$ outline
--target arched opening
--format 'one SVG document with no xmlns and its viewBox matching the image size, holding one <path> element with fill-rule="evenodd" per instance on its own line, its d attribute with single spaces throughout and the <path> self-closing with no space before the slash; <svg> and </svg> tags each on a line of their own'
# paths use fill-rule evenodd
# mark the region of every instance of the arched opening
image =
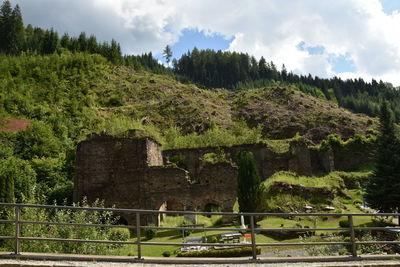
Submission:
<svg viewBox="0 0 400 267">
<path fill-rule="evenodd" d="M 220 206 L 214 203 L 208 203 L 204 206 L 203 211 L 208 212 L 220 212 L 222 210 Z M 211 218 L 211 215 L 207 215 L 208 218 Z"/>
<path fill-rule="evenodd" d="M 158 210 L 161 211 L 180 211 L 185 210 L 185 208 L 183 204 L 175 199 L 169 199 L 171 200 L 163 201 Z M 159 213 L 158 216 L 158 226 L 160 226 L 161 222 L 165 220 L 167 216 L 167 214 L 163 213 Z M 168 215 L 171 216 L 175 216 L 173 215 Z"/>
<path fill-rule="evenodd" d="M 178 201 L 174 199 L 171 199 L 166 201 L 167 205 L 167 209 L 171 211 L 180 211 L 184 210 L 184 208 L 183 204 Z"/>
</svg>

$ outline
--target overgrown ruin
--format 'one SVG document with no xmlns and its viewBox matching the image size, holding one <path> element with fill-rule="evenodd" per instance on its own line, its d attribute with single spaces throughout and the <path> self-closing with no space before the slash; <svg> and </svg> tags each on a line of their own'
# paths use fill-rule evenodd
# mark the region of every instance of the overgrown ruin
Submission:
<svg viewBox="0 0 400 267">
<path fill-rule="evenodd" d="M 159 143 L 150 137 L 138 137 L 137 131 L 131 131 L 126 137 L 113 137 L 106 135 L 94 135 L 79 144 L 77 154 L 77 170 L 74 183 L 74 201 L 78 201 L 86 196 L 90 202 L 96 199 L 105 199 L 105 206 L 115 206 L 119 208 L 133 208 L 153 210 L 165 209 L 172 210 L 204 210 L 207 205 L 216 205 L 223 211 L 232 211 L 236 200 L 237 174 L 237 168 L 230 163 L 223 163 L 210 165 L 199 171 L 195 177 L 189 175 L 188 171 L 171 165 L 165 165 Z M 135 214 L 122 216 L 131 223 L 135 218 Z M 148 217 L 145 221 L 155 223 L 154 218 Z"/>
<path fill-rule="evenodd" d="M 85 196 L 91 201 L 104 198 L 106 206 L 115 206 L 119 208 L 133 208 L 153 210 L 188 210 L 199 211 L 204 210 L 210 205 L 219 207 L 221 211 L 232 211 L 236 200 L 237 180 L 237 168 L 234 163 L 234 155 L 241 150 L 251 151 L 255 156 L 262 179 L 266 179 L 277 171 L 287 170 L 295 172 L 300 175 L 312 176 L 339 170 L 349 171 L 360 165 L 369 161 L 369 147 L 354 149 L 328 149 L 322 151 L 310 148 L 306 140 L 302 139 L 292 141 L 288 151 L 284 153 L 273 152 L 266 144 L 253 144 L 228 147 L 218 147 L 170 150 L 161 151 L 161 145 L 151 137 L 143 136 L 143 132 L 136 130 L 132 130 L 122 137 L 114 137 L 107 135 L 92 135 L 86 140 L 79 144 L 77 154 L 77 167 L 75 179 L 74 201 L 79 201 Z M 208 153 L 222 153 L 226 160 L 221 162 L 208 163 L 201 159 Z M 184 169 L 168 162 L 175 156 L 179 156 L 185 163 Z M 123 215 L 129 223 L 133 222 L 135 215 Z M 156 219 L 148 216 L 145 221 L 155 223 Z"/>
</svg>

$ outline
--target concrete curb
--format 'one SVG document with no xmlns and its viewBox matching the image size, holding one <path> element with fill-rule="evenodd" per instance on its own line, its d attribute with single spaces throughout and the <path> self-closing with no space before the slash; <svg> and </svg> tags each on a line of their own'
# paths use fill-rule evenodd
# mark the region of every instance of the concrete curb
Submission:
<svg viewBox="0 0 400 267">
<path fill-rule="evenodd" d="M 137 263 L 168 264 L 237 264 L 272 263 L 303 263 L 354 262 L 381 261 L 387 261 L 400 260 L 400 255 L 365 255 L 357 257 L 347 256 L 335 256 L 313 257 L 287 257 L 261 258 L 254 260 L 248 257 L 234 258 L 176 258 L 154 257 L 145 257 L 140 259 L 130 256 L 108 256 L 88 255 L 66 254 L 27 253 L 22 253 L 18 255 L 7 252 L 0 252 L 0 259 L 36 260 L 51 261 L 81 261 L 94 262 Z M 387 263 L 390 265 L 383 265 L 386 266 L 393 266 L 393 262 Z M 395 265 L 396 266 L 400 266 L 400 261 Z"/>
</svg>

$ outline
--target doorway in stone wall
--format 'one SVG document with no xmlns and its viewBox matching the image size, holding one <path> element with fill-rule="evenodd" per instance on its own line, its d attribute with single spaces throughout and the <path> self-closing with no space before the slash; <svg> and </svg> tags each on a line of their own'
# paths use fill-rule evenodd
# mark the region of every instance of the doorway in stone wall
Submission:
<svg viewBox="0 0 400 267">
<path fill-rule="evenodd" d="M 163 201 L 159 208 L 159 211 L 183 211 L 185 207 L 184 206 L 183 204 L 175 199 L 170 199 L 170 200 Z M 158 215 L 158 226 L 162 225 L 161 224 L 161 222 L 165 221 L 167 214 L 161 213 L 159 214 Z M 175 215 L 168 215 L 169 216 L 177 216 Z"/>
</svg>

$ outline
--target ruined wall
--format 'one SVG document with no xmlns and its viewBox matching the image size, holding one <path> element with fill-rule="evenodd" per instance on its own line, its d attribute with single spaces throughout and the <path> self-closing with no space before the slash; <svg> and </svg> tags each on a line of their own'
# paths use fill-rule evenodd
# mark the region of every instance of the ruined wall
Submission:
<svg viewBox="0 0 400 267">
<path fill-rule="evenodd" d="M 311 149 L 307 140 L 302 139 L 292 141 L 288 152 L 284 153 L 276 153 L 270 150 L 267 145 L 263 144 L 240 145 L 229 147 L 216 147 L 192 149 L 185 149 L 169 150 L 163 151 L 164 161 L 168 161 L 169 158 L 174 155 L 182 155 L 186 157 L 187 161 L 187 170 L 192 174 L 198 177 L 203 163 L 199 160 L 205 153 L 225 153 L 228 160 L 234 161 L 234 155 L 239 151 L 243 150 L 250 151 L 254 154 L 261 177 L 265 180 L 276 172 L 281 171 L 293 171 L 300 175 L 310 176 L 315 175 L 325 174 L 335 170 L 346 171 L 354 170 L 359 166 L 363 164 L 367 164 L 371 162 L 371 157 L 372 145 L 354 148 L 333 148 L 322 151 Z"/>
<path fill-rule="evenodd" d="M 230 147 L 189 149 L 161 151 L 159 144 L 151 138 L 134 136 L 139 131 L 131 131 L 125 136 L 116 138 L 105 135 L 93 135 L 78 145 L 74 193 L 74 201 L 79 201 L 86 195 L 89 201 L 97 199 L 105 199 L 105 206 L 114 206 L 124 208 L 189 210 L 203 210 L 207 204 L 217 205 L 224 211 L 231 211 L 236 200 L 237 180 L 237 167 L 232 164 L 235 155 L 238 151 L 245 150 L 250 151 L 254 154 L 262 179 L 266 179 L 277 171 L 286 170 L 294 171 L 300 175 L 317 175 L 336 170 L 351 170 L 358 166 L 369 162 L 369 155 L 372 147 L 368 146 L 355 148 L 345 147 L 335 147 L 322 151 L 310 149 L 306 140 L 295 140 L 290 143 L 290 148 L 288 152 L 279 154 L 272 151 L 264 144 L 243 145 Z M 229 162 L 213 164 L 207 163 L 200 160 L 206 153 L 221 153 L 225 153 Z M 172 155 L 184 155 L 186 159 L 187 170 L 165 164 Z M 158 219 L 150 216 L 143 219 L 145 223 L 151 222 L 156 223 Z M 132 223 L 135 215 L 123 215 L 128 222 Z"/>
<path fill-rule="evenodd" d="M 188 171 L 172 166 L 163 166 L 163 159 L 159 144 L 150 138 L 137 138 L 130 136 L 116 138 L 102 135 L 93 135 L 88 140 L 81 142 L 78 146 L 76 172 L 74 187 L 74 201 L 80 201 L 85 195 L 90 202 L 96 199 L 105 199 L 105 206 L 115 206 L 119 208 L 133 208 L 155 210 L 163 209 L 186 210 L 203 210 L 206 204 L 211 203 L 220 206 L 223 211 L 231 211 L 236 200 L 237 174 L 237 168 L 228 163 L 203 166 L 197 173 L 196 182 L 190 179 Z M 157 216 L 145 216 L 140 220 L 144 223 L 157 223 Z M 134 222 L 136 214 L 119 214 L 130 223 Z"/>
<path fill-rule="evenodd" d="M 203 148 L 187 149 L 167 150 L 163 151 L 164 162 L 168 162 L 170 157 L 177 155 L 183 155 L 186 159 L 187 170 L 189 171 L 191 177 L 199 177 L 204 164 L 200 159 L 207 153 L 221 153 L 221 151 L 226 154 L 227 159 L 233 162 L 235 154 L 239 151 L 244 150 L 250 151 L 254 154 L 261 177 L 265 179 L 277 171 L 288 169 L 289 159 L 293 157 L 289 153 L 279 154 L 272 151 L 264 144 L 252 144 L 250 145 L 244 145 L 229 147 L 215 147 Z"/>
</svg>

